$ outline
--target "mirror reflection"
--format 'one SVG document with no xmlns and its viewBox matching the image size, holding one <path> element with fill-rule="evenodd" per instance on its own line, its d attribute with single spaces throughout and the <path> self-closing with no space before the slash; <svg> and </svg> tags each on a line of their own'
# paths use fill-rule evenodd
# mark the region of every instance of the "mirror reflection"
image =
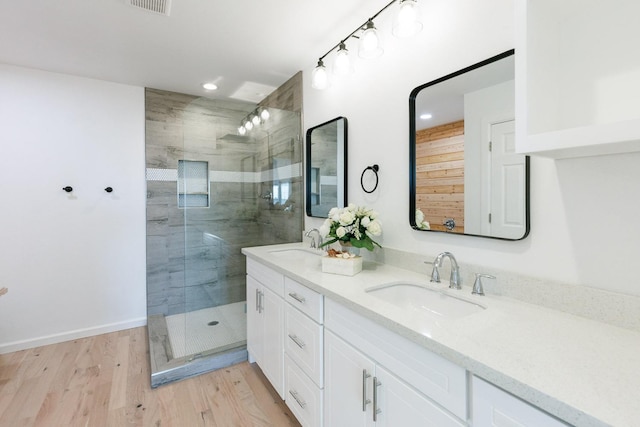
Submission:
<svg viewBox="0 0 640 427">
<path fill-rule="evenodd" d="M 347 202 L 347 188 L 346 184 L 347 168 L 347 119 L 343 117 L 338 117 L 334 119 L 307 130 L 306 139 L 306 211 L 308 216 L 326 218 L 330 209 L 334 207 L 345 207 Z"/>
<path fill-rule="evenodd" d="M 416 88 L 410 94 L 410 225 L 417 230 L 428 230 L 513 240 L 523 239 L 529 232 L 528 181 L 528 157 L 515 153 L 515 118 L 514 51 L 511 50 Z"/>
</svg>

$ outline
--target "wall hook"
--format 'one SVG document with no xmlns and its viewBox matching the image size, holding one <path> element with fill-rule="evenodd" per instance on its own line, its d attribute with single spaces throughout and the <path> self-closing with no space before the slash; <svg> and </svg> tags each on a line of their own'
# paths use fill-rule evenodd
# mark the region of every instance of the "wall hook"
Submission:
<svg viewBox="0 0 640 427">
<path fill-rule="evenodd" d="M 361 186 L 364 192 L 367 193 L 372 193 L 376 190 L 378 185 L 379 179 L 378 175 L 379 167 L 377 164 L 375 164 L 371 166 L 367 166 L 363 171 L 361 175 L 361 181 L 360 179 Z M 375 184 L 373 188 L 374 189 L 368 190 L 366 189 L 363 182 L 364 177 L 365 173 L 369 170 L 371 170 L 375 175 Z"/>
<path fill-rule="evenodd" d="M 66 186 L 62 188 L 65 192 L 69 193 L 73 191 L 73 188 L 70 186 Z"/>
<path fill-rule="evenodd" d="M 104 190 L 108 193 L 109 193 L 113 192 L 113 188 L 111 187 L 106 187 Z"/>
</svg>

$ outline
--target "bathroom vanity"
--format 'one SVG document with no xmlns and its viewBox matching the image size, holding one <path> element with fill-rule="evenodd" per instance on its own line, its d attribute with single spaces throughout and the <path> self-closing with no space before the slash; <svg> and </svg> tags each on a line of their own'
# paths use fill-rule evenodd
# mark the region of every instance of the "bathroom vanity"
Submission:
<svg viewBox="0 0 640 427">
<path fill-rule="evenodd" d="M 638 405 L 640 378 L 640 333 L 503 297 L 471 295 L 471 284 L 465 283 L 462 290 L 449 290 L 446 283 L 430 284 L 428 272 L 421 273 L 367 261 L 362 272 L 352 277 L 321 273 L 321 253 L 296 243 L 242 249 L 247 258 L 248 351 L 303 426 L 379 425 L 392 426 L 543 426 L 632 426 L 640 417 Z"/>
</svg>

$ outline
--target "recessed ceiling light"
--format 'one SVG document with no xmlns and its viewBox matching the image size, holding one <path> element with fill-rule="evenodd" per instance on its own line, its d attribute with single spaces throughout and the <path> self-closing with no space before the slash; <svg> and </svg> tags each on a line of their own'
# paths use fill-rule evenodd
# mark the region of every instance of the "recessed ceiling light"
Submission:
<svg viewBox="0 0 640 427">
<path fill-rule="evenodd" d="M 432 114 L 426 113 L 420 115 L 420 119 L 425 120 L 431 119 L 432 118 Z"/>
<path fill-rule="evenodd" d="M 219 87 L 215 84 L 210 82 L 202 84 L 202 87 L 207 90 L 215 90 Z"/>
</svg>

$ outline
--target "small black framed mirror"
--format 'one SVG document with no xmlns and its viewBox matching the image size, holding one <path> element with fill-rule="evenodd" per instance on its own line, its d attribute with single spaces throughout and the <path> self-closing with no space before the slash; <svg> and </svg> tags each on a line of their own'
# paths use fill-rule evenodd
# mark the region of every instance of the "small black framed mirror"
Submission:
<svg viewBox="0 0 640 427">
<path fill-rule="evenodd" d="M 508 240 L 521 240 L 529 234 L 529 157 L 515 152 L 515 50 L 509 50 L 463 69 L 417 87 L 411 93 L 409 99 L 410 123 L 410 193 L 409 222 L 413 229 L 423 231 L 436 231 Z"/>
<path fill-rule="evenodd" d="M 348 123 L 346 118 L 341 116 L 308 129 L 306 133 L 306 158 L 305 165 L 306 187 L 306 212 L 307 216 L 327 218 L 330 208 L 337 207 L 344 207 L 347 203 L 347 145 Z"/>
</svg>

